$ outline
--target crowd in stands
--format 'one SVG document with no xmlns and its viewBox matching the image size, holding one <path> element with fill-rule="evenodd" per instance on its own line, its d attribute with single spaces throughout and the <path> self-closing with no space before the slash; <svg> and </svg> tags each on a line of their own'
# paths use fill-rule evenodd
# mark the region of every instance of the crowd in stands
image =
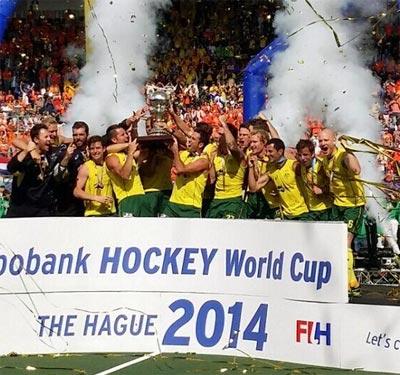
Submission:
<svg viewBox="0 0 400 375">
<path fill-rule="evenodd" d="M 42 116 L 49 114 L 60 117 L 65 111 L 72 99 L 79 80 L 79 72 L 84 63 L 83 47 L 85 42 L 83 20 L 70 17 L 66 14 L 64 18 L 48 18 L 39 13 L 35 7 L 22 19 L 14 18 L 10 21 L 5 38 L 0 45 L 0 104 L 1 114 L 0 137 L 0 161 L 13 154 L 12 142 L 16 135 L 21 136 L 27 136 L 33 124 L 40 122 Z"/>
<path fill-rule="evenodd" d="M 374 30 L 374 35 L 378 52 L 377 57 L 372 66 L 373 73 L 380 79 L 382 88 L 381 97 L 384 106 L 379 109 L 378 117 L 382 126 L 382 144 L 393 149 L 392 151 L 388 151 L 386 156 L 380 156 L 380 162 L 384 170 L 385 176 L 384 180 L 395 187 L 400 189 L 400 154 L 399 150 L 400 146 L 400 55 L 399 51 L 400 41 L 400 24 L 398 16 L 391 16 L 388 20 L 379 27 Z"/>
<path fill-rule="evenodd" d="M 171 9 L 160 12 L 159 33 L 165 40 L 149 62 L 153 74 L 149 79 L 149 85 L 171 85 L 175 86 L 175 109 L 185 120 L 194 121 L 199 120 L 214 125 L 218 125 L 218 117 L 225 113 L 230 121 L 238 127 L 242 122 L 242 101 L 241 72 L 250 57 L 268 44 L 273 37 L 272 21 L 276 5 L 268 3 L 263 5 L 252 2 L 245 2 L 226 8 L 226 3 L 211 1 L 194 2 L 174 1 Z M 6 38 L 0 47 L 0 104 L 3 114 L 0 135 L 0 158 L 10 156 L 14 151 L 11 144 L 16 134 L 25 136 L 34 123 L 40 122 L 42 115 L 62 116 L 74 96 L 79 80 L 79 69 L 83 66 L 84 20 L 66 15 L 63 19 L 46 18 L 38 12 L 38 8 L 32 8 L 25 19 L 13 19 L 7 30 Z"/>
</svg>

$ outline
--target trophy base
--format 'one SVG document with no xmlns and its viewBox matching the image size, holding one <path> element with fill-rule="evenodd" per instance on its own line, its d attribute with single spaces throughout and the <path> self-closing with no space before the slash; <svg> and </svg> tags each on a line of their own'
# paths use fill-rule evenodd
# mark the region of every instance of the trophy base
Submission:
<svg viewBox="0 0 400 375">
<path fill-rule="evenodd" d="M 164 134 L 160 135 L 153 135 L 141 136 L 137 138 L 137 140 L 139 144 L 156 143 L 172 142 L 174 140 L 173 139 L 172 135 L 168 134 Z"/>
</svg>

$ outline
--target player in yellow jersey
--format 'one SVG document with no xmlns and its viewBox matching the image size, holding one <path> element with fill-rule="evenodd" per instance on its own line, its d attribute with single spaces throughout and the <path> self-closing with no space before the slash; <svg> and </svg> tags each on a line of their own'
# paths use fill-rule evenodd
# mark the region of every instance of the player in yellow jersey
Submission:
<svg viewBox="0 0 400 375">
<path fill-rule="evenodd" d="M 168 202 L 172 191 L 171 170 L 173 163 L 173 156 L 167 145 L 156 141 L 155 145 L 151 143 L 141 146 L 141 157 L 142 161 L 139 166 L 139 172 L 145 193 L 147 203 L 152 211 L 152 216 L 157 217 L 163 213 Z"/>
<path fill-rule="evenodd" d="M 282 218 L 290 220 L 309 220 L 309 211 L 299 186 L 299 181 L 296 172 L 298 165 L 297 161 L 285 158 L 284 154 L 285 150 L 285 146 L 282 140 L 275 138 L 271 138 L 266 144 L 266 155 L 269 159 L 269 164 L 266 173 L 256 178 L 255 169 L 255 164 L 256 160 L 253 156 L 249 160 L 249 186 L 252 191 L 258 191 L 266 186 L 271 180 L 275 184 L 280 200 L 280 206 L 282 213 Z"/>
<path fill-rule="evenodd" d="M 76 184 L 73 193 L 76 198 L 84 200 L 85 206 L 85 216 L 110 216 L 116 213 L 111 181 L 108 175 L 104 161 L 104 155 L 105 149 L 100 136 L 93 136 L 88 139 L 88 147 L 90 160 L 86 161 L 79 169 Z"/>
<path fill-rule="evenodd" d="M 138 158 L 139 154 L 138 145 L 136 141 L 129 143 L 128 147 L 122 152 L 111 153 L 107 155 L 106 160 L 107 171 L 112 182 L 113 190 L 118 202 L 118 210 L 120 216 L 128 217 L 132 216 L 141 217 L 151 217 L 152 213 L 145 199 L 145 195 L 141 180 L 138 171 L 138 166 L 135 159 L 135 154 Z M 129 137 L 123 125 L 117 124 L 109 127 L 106 133 L 108 140 L 113 144 L 122 144 L 129 142 Z"/>
<path fill-rule="evenodd" d="M 215 182 L 215 194 L 206 217 L 213 218 L 246 218 L 246 208 L 242 196 L 246 173 L 246 162 L 245 155 L 236 142 L 237 129 L 227 124 L 224 117 L 222 115 L 220 118 L 223 133 L 219 141 L 216 155 L 213 159 L 210 171 L 210 178 L 211 182 Z"/>
<path fill-rule="evenodd" d="M 171 194 L 172 188 L 171 176 L 172 160 L 172 155 L 168 147 L 168 142 L 146 142 L 139 145 L 141 150 L 136 152 L 138 169 L 145 194 L 145 200 L 144 204 L 150 211 L 150 216 L 155 217 L 159 217 L 163 212 Z M 131 116 L 120 123 L 127 131 L 129 139 L 137 138 L 138 134 L 138 121 L 146 115 L 147 107 L 142 107 Z M 107 152 L 110 154 L 126 151 L 129 145 L 129 141 L 125 143 L 112 144 L 107 146 Z M 146 119 L 146 126 L 152 127 L 152 118 Z"/>
<path fill-rule="evenodd" d="M 310 219 L 318 221 L 331 221 L 331 209 L 333 204 L 333 200 L 329 190 L 329 180 L 327 177 L 322 165 L 322 161 L 315 156 L 315 147 L 313 141 L 302 139 L 297 143 L 296 147 L 297 153 L 296 157 L 299 163 L 298 174 L 301 179 L 301 188 L 307 205 L 310 212 Z"/>
<path fill-rule="evenodd" d="M 249 188 L 246 194 L 247 213 L 249 218 L 272 219 L 276 218 L 276 211 L 279 207 L 279 200 L 275 193 L 276 189 L 272 181 L 268 185 L 259 191 L 253 191 Z M 254 171 L 256 179 L 267 171 L 268 159 L 266 155 L 266 144 L 268 140 L 268 134 L 263 130 L 258 129 L 251 132 L 250 141 L 250 146 L 247 155 L 248 158 L 255 158 Z"/>
<path fill-rule="evenodd" d="M 348 252 L 348 263 L 349 285 L 350 293 L 354 296 L 359 295 L 359 283 L 354 274 L 353 267 L 352 243 L 355 235 L 362 224 L 364 209 L 366 201 L 362 182 L 358 180 L 361 172 L 361 166 L 356 156 L 342 148 L 336 147 L 336 133 L 331 129 L 325 129 L 320 132 L 318 138 L 323 166 L 330 181 L 330 190 L 334 198 L 332 213 L 332 220 L 346 222 L 348 230 L 347 242 Z"/>
<path fill-rule="evenodd" d="M 200 127 L 194 129 L 188 139 L 187 146 L 187 150 L 179 151 L 178 147 L 178 143 L 176 139 L 171 147 L 174 157 L 174 165 L 177 176 L 170 199 L 165 209 L 163 217 L 170 217 L 201 218 L 201 213 L 203 193 L 206 186 L 209 164 L 209 160 L 203 151 L 209 140 L 209 132 Z"/>
</svg>

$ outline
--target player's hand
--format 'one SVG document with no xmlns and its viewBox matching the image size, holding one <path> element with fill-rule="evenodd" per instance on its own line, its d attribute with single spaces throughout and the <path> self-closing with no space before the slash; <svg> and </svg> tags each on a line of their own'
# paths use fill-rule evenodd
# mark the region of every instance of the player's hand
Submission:
<svg viewBox="0 0 400 375">
<path fill-rule="evenodd" d="M 315 185 L 313 185 L 312 190 L 315 195 L 321 195 L 323 194 L 323 190 L 317 186 Z"/>
<path fill-rule="evenodd" d="M 134 140 L 133 141 L 129 143 L 128 148 L 128 155 L 132 155 L 133 156 L 135 152 L 136 152 L 138 148 L 138 144 L 136 139 Z"/>
<path fill-rule="evenodd" d="M 109 196 L 97 196 L 96 199 L 97 202 L 104 205 L 111 205 L 113 201 L 113 198 Z"/>
</svg>

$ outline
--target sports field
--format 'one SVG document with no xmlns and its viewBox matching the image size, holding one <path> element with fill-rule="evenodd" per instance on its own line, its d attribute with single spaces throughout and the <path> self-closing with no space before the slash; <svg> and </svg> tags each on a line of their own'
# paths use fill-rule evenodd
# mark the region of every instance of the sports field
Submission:
<svg viewBox="0 0 400 375">
<path fill-rule="evenodd" d="M 64 355 L 28 356 L 12 356 L 0 357 L 0 375 L 18 375 L 23 374 L 42 375 L 105 375 L 110 374 L 123 375 L 134 374 L 147 375 L 220 374 L 230 374 L 237 375 L 241 374 L 290 375 L 319 375 L 360 374 L 381 375 L 385 373 L 376 373 L 357 370 L 342 370 L 303 365 L 299 365 L 273 361 L 225 356 L 209 356 L 190 354 L 163 354 L 159 355 L 129 354 L 86 354 Z"/>
</svg>

